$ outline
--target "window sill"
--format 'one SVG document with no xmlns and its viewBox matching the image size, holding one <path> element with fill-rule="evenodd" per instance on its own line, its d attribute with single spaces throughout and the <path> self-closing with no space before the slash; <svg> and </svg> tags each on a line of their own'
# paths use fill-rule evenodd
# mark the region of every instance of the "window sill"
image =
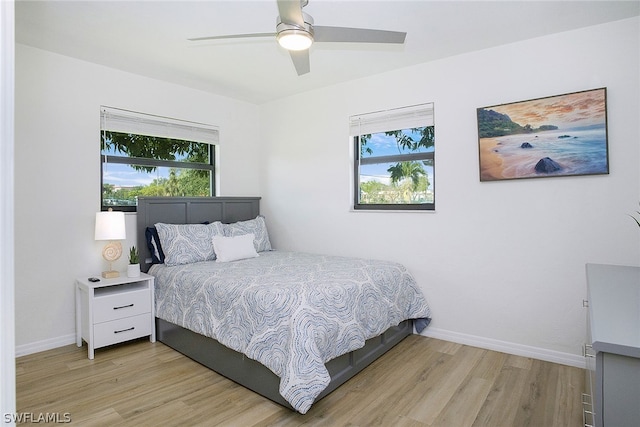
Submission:
<svg viewBox="0 0 640 427">
<path fill-rule="evenodd" d="M 425 214 L 436 213 L 436 209 L 355 209 L 352 207 L 350 207 L 349 210 L 350 213 L 412 213 Z"/>
</svg>

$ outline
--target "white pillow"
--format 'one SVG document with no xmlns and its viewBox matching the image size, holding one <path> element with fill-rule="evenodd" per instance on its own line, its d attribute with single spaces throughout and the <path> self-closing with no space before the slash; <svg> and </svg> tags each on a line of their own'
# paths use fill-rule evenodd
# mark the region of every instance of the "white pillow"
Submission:
<svg viewBox="0 0 640 427">
<path fill-rule="evenodd" d="M 252 232 L 248 234 L 230 237 L 221 236 L 217 235 L 212 238 L 213 245 L 217 261 L 222 262 L 226 262 L 257 257 L 259 256 L 254 247 L 254 240 L 255 236 Z"/>
</svg>

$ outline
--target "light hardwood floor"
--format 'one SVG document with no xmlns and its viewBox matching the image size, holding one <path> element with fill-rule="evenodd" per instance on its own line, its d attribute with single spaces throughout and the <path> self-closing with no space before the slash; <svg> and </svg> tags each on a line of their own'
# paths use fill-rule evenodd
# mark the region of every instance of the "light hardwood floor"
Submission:
<svg viewBox="0 0 640 427">
<path fill-rule="evenodd" d="M 68 412 L 74 426 L 353 426 L 504 426 L 565 427 L 582 425 L 581 394 L 584 383 L 584 370 L 413 335 L 406 339 L 351 380 L 314 405 L 306 416 L 290 411 L 228 380 L 162 344 L 142 340 L 97 350 L 94 361 L 87 359 L 86 345 L 81 349 L 73 345 L 17 358 L 17 413 L 59 413 L 61 418 Z"/>
</svg>

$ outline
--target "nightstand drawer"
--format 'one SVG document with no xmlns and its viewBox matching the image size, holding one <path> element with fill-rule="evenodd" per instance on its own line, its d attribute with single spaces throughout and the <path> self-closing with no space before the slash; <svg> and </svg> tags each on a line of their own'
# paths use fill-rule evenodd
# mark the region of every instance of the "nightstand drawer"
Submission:
<svg viewBox="0 0 640 427">
<path fill-rule="evenodd" d="M 111 321 L 94 325 L 94 347 L 97 348 L 149 335 L 151 335 L 151 321 L 149 313 L 140 315 Z"/>
<path fill-rule="evenodd" d="M 105 322 L 126 317 L 130 317 L 144 313 L 149 313 L 151 310 L 151 297 L 148 289 L 144 289 L 128 292 L 118 293 L 96 297 L 94 303 L 93 323 L 98 323 Z"/>
</svg>

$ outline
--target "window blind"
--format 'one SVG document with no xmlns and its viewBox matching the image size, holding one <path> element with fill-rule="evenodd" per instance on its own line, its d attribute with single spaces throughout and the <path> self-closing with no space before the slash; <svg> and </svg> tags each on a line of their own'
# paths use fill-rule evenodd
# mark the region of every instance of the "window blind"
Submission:
<svg viewBox="0 0 640 427">
<path fill-rule="evenodd" d="M 354 136 L 370 134 L 388 131 L 422 127 L 434 125 L 434 103 L 426 103 L 418 105 L 393 109 L 382 111 L 350 116 L 350 136 Z"/>
<path fill-rule="evenodd" d="M 109 107 L 101 106 L 101 130 L 125 133 L 160 137 L 207 143 L 217 145 L 219 144 L 219 130 L 216 126 L 135 112 Z"/>
</svg>

